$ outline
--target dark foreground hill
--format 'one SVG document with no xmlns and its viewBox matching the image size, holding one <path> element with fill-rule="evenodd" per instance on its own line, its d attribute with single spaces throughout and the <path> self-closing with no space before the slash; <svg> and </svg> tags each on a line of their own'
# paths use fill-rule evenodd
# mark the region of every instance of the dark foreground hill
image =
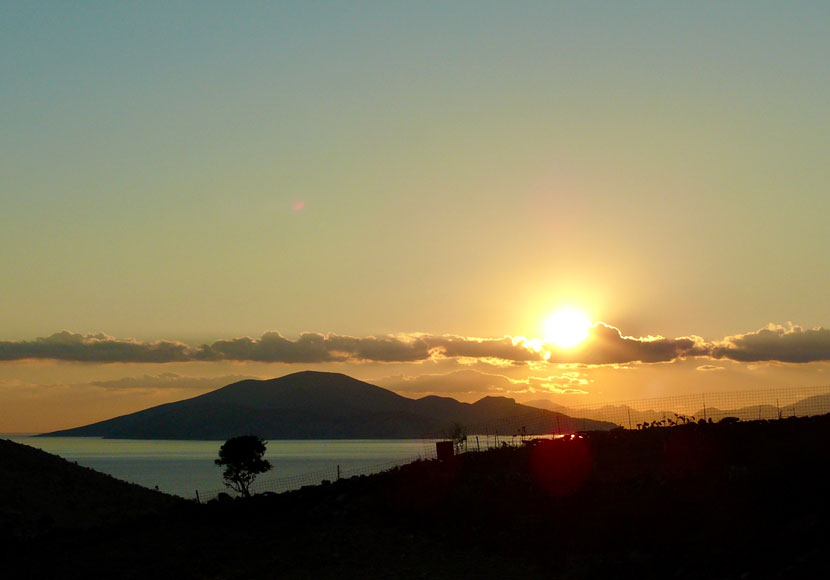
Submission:
<svg viewBox="0 0 830 580">
<path fill-rule="evenodd" d="M 35 536 L 47 530 L 96 528 L 107 524 L 162 513 L 182 501 L 177 498 L 122 481 L 34 448 L 0 438 L 0 541 L 10 537 Z"/>
<path fill-rule="evenodd" d="M 501 435 L 514 435 L 517 428 L 538 426 L 538 432 L 553 431 L 599 430 L 615 428 L 615 424 L 570 416 L 518 404 L 512 399 L 501 397 L 486 397 L 474 404 L 462 403 L 453 399 L 432 396 L 414 400 L 342 374 L 305 371 L 265 381 L 245 380 L 193 398 L 150 408 L 142 411 L 81 427 L 49 433 L 54 436 L 92 436 L 129 439 L 191 439 L 220 440 L 241 434 L 255 433 L 267 439 L 355 439 L 420 438 L 426 434 L 445 432 L 454 422 L 472 428 L 502 429 Z"/>
<path fill-rule="evenodd" d="M 380 475 L 348 479 L 295 492 L 187 506 L 159 519 L 50 536 L 7 545 L 17 562 L 30 562 L 29 578 L 142 578 L 157 576 L 186 579 L 347 578 L 707 578 L 826 578 L 830 507 L 827 495 L 830 458 L 830 416 L 769 422 L 691 425 L 634 431 L 595 432 L 577 439 L 465 454 L 450 462 L 420 461 Z"/>
</svg>

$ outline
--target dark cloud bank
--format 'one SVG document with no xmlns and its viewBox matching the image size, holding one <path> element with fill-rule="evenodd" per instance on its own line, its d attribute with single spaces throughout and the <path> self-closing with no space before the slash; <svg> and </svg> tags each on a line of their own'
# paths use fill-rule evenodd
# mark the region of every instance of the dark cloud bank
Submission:
<svg viewBox="0 0 830 580">
<path fill-rule="evenodd" d="M 83 362 L 159 363 L 197 361 L 248 361 L 286 363 L 363 362 L 398 363 L 415 362 L 439 358 L 493 359 L 518 364 L 533 362 L 572 363 L 594 365 L 665 362 L 688 357 L 704 357 L 745 362 L 777 361 L 792 363 L 830 361 L 830 330 L 819 328 L 805 330 L 797 326 L 786 327 L 771 325 L 758 331 L 732 336 L 719 341 L 707 342 L 698 337 L 665 338 L 661 337 L 638 338 L 623 336 L 617 328 L 598 322 L 592 327 L 590 337 L 580 348 L 561 352 L 552 348 L 539 350 L 524 340 L 507 337 L 496 339 L 480 339 L 449 335 L 416 335 L 360 338 L 333 334 L 305 333 L 295 340 L 287 339 L 277 332 L 268 332 L 258 339 L 246 337 L 223 340 L 196 347 L 173 341 L 144 342 L 131 339 L 119 339 L 103 334 L 78 334 L 66 331 L 28 341 L 0 341 L 0 361 L 43 359 Z"/>
</svg>

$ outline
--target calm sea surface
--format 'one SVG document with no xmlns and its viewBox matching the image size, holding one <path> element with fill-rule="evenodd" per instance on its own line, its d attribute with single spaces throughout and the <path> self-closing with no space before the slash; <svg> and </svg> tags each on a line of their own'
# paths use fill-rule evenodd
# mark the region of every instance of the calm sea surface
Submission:
<svg viewBox="0 0 830 580">
<path fill-rule="evenodd" d="M 114 476 L 120 479 L 188 498 L 194 497 L 197 489 L 202 497 L 210 497 L 222 489 L 221 470 L 213 462 L 223 441 L 122 440 L 78 437 L 39 437 L 15 435 L 5 435 L 1 437 L 35 447 L 77 463 Z M 275 490 L 281 490 L 286 479 L 291 478 L 298 488 L 300 484 L 317 483 L 324 478 L 332 479 L 339 465 L 344 474 L 376 465 L 401 462 L 430 454 L 430 443 L 420 440 L 269 440 L 266 457 L 275 467 L 257 480 L 267 489 L 272 482 Z"/>
</svg>

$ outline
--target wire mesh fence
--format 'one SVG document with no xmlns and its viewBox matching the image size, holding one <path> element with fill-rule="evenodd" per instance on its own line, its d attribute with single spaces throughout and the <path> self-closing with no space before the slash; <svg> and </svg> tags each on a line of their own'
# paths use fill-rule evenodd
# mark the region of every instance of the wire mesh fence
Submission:
<svg viewBox="0 0 830 580">
<path fill-rule="evenodd" d="M 830 384 L 824 386 L 717 392 L 579 405 L 554 406 L 549 410 L 536 409 L 492 421 L 459 425 L 461 431 L 456 434 L 456 452 L 481 451 L 495 447 L 521 445 L 527 438 L 554 437 L 580 431 L 605 430 L 620 427 L 627 429 L 673 425 L 702 421 L 719 421 L 727 417 L 733 417 L 742 421 L 757 420 L 772 420 L 830 414 Z M 342 479 L 380 473 L 417 461 L 437 458 L 435 442 L 453 439 L 452 427 L 446 431 L 427 434 L 422 437 L 423 449 L 417 456 L 371 465 L 326 468 L 297 475 L 257 479 L 250 487 L 251 493 L 280 493 Z M 227 487 L 197 492 L 197 498 L 202 501 L 214 499 Z"/>
<path fill-rule="evenodd" d="M 795 387 L 715 392 L 603 403 L 564 407 L 556 410 L 565 413 L 572 413 L 588 419 L 610 422 L 628 429 L 635 429 L 642 425 L 656 423 L 668 425 L 691 421 L 708 420 L 718 421 L 726 417 L 734 417 L 741 420 L 770 420 L 791 417 L 813 416 L 830 412 L 830 385 L 808 387 Z"/>
<path fill-rule="evenodd" d="M 344 479 L 380 473 L 420 460 L 436 459 L 435 445 L 425 440 L 423 453 L 405 458 L 376 464 L 347 467 L 336 466 L 284 477 L 260 478 L 254 481 L 249 488 L 252 494 L 267 493 L 265 492 L 276 493 L 297 490 L 307 486 L 313 486 Z M 230 493 L 229 489 L 224 487 L 210 490 L 198 491 L 196 500 L 208 501 L 217 497 L 221 493 Z"/>
</svg>

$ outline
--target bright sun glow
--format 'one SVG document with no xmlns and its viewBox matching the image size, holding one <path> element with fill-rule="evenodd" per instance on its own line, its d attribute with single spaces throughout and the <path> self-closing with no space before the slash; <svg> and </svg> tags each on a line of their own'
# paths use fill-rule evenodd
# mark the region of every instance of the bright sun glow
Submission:
<svg viewBox="0 0 830 580">
<path fill-rule="evenodd" d="M 561 348 L 571 348 L 576 346 L 583 342 L 588 336 L 591 325 L 591 322 L 583 313 L 576 310 L 569 309 L 560 311 L 547 320 L 544 328 L 546 341 Z"/>
</svg>

